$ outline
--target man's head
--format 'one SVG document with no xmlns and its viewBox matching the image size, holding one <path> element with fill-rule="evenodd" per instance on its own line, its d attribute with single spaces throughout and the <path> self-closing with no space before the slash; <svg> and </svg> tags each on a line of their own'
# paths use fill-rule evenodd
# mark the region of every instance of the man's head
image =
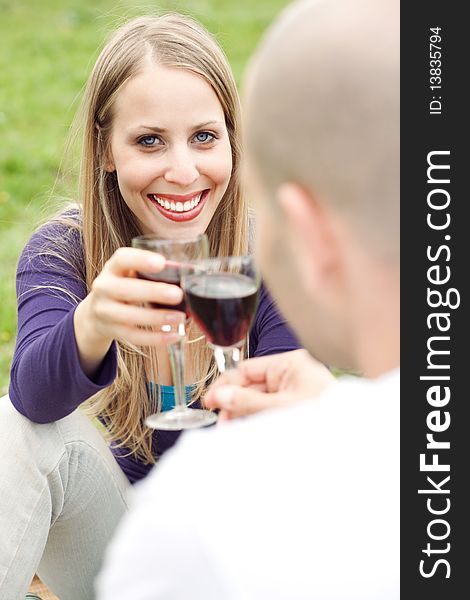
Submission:
<svg viewBox="0 0 470 600">
<path fill-rule="evenodd" d="M 399 0 L 308 0 L 291 5 L 268 33 L 250 66 L 245 93 L 247 156 L 247 178 L 260 215 L 260 237 L 258 252 L 265 278 L 305 345 L 322 360 L 341 366 L 352 366 L 363 369 L 358 329 L 365 317 L 378 320 L 377 305 L 397 298 L 399 247 Z"/>
</svg>

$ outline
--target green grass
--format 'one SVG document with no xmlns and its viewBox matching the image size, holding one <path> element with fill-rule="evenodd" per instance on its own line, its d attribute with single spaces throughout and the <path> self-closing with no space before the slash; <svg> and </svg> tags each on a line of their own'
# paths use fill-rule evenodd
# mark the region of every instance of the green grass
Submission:
<svg viewBox="0 0 470 600">
<path fill-rule="evenodd" d="M 104 38 L 124 18 L 155 11 L 180 11 L 196 17 L 216 35 L 226 52 L 239 83 L 248 58 L 266 27 L 284 6 L 288 4 L 288 0 L 212 0 L 164 1 L 147 4 L 130 0 L 119 2 L 111 0 L 0 0 L 0 395 L 6 392 L 16 332 L 15 270 L 18 256 L 34 227 L 52 209 L 49 199 L 60 163 L 68 130 L 76 108 L 80 92 Z M 58 186 L 53 192 L 71 195 L 71 191 Z"/>
</svg>

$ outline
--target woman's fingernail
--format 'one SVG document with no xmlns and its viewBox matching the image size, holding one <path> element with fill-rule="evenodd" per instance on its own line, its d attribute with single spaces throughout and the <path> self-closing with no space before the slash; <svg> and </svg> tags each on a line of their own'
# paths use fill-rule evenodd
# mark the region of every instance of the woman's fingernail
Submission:
<svg viewBox="0 0 470 600">
<path fill-rule="evenodd" d="M 176 315 L 174 316 L 166 317 L 165 320 L 166 321 L 160 328 L 163 333 L 172 333 L 182 337 L 186 334 L 185 328 L 185 324 L 184 319 Z"/>
</svg>

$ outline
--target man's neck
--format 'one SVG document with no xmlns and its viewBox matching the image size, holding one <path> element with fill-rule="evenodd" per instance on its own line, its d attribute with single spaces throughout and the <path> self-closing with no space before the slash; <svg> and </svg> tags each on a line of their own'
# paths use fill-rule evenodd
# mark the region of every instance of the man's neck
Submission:
<svg viewBox="0 0 470 600">
<path fill-rule="evenodd" d="M 379 269 L 375 274 L 368 273 L 369 279 L 359 288 L 354 319 L 355 354 L 359 368 L 365 376 L 373 378 L 377 377 L 399 367 L 400 361 L 400 291 L 398 270 L 393 274 Z"/>
</svg>

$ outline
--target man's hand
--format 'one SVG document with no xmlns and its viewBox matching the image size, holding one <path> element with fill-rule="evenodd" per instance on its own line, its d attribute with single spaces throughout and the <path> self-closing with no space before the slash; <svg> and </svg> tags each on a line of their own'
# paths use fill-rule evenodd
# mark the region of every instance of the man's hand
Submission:
<svg viewBox="0 0 470 600">
<path fill-rule="evenodd" d="M 250 359 L 240 363 L 238 368 L 227 372 L 221 376 L 217 380 L 209 389 L 205 398 L 205 403 L 208 408 L 220 409 L 219 421 L 227 420 L 261 411 L 266 409 L 284 406 L 308 398 L 316 397 L 329 385 L 336 380 L 326 367 L 311 357 L 306 350 L 296 350 L 280 354 Z"/>
</svg>

